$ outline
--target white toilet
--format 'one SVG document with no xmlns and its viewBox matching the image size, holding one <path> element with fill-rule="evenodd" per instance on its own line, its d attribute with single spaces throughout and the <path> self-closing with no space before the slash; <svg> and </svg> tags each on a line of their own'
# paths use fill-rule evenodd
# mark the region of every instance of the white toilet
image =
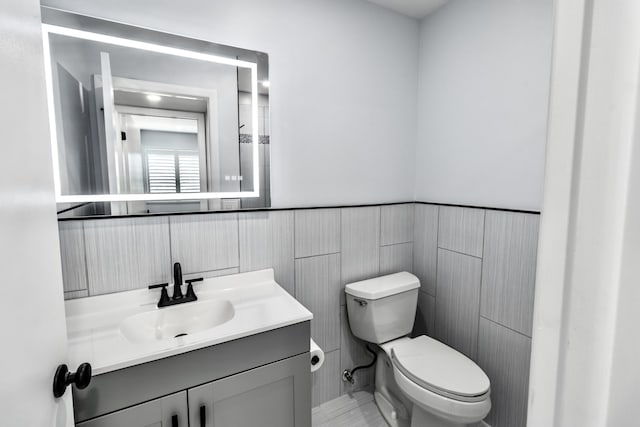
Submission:
<svg viewBox="0 0 640 427">
<path fill-rule="evenodd" d="M 349 284 L 345 288 L 349 322 L 353 335 L 365 341 L 376 344 L 380 347 L 375 374 L 375 400 L 386 421 L 393 427 L 445 427 L 474 426 L 487 415 L 491 407 L 489 378 L 473 361 L 457 351 L 436 340 L 426 336 L 407 338 L 413 327 L 420 283 L 417 277 L 407 272 L 402 272 Z"/>
</svg>

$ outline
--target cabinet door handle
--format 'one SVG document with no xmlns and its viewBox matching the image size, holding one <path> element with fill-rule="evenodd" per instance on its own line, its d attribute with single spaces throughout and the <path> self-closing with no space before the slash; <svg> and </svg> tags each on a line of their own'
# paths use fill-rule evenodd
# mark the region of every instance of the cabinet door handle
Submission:
<svg viewBox="0 0 640 427">
<path fill-rule="evenodd" d="M 177 415 L 173 415 L 171 419 L 171 426 L 174 427 L 179 427 L 178 419 L 178 415 L 176 414 Z"/>
<path fill-rule="evenodd" d="M 200 425 L 200 427 L 206 427 L 206 406 L 202 405 L 199 409 Z"/>
</svg>

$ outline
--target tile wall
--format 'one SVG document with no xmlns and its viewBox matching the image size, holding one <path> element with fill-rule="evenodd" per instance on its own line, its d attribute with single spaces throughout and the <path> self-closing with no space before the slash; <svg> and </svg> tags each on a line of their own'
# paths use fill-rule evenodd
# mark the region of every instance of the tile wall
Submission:
<svg viewBox="0 0 640 427">
<path fill-rule="evenodd" d="M 383 206 L 211 214 L 71 221 L 59 222 L 65 294 L 66 298 L 84 297 L 145 287 L 150 284 L 170 281 L 172 262 L 181 262 L 185 276 L 217 276 L 274 267 L 277 282 L 315 314 L 310 333 L 326 354 L 325 364 L 313 377 L 313 406 L 350 391 L 372 385 L 373 369 L 357 372 L 356 386 L 344 385 L 340 379 L 342 370 L 371 361 L 362 343 L 352 337 L 348 326 L 343 289 L 346 283 L 399 271 L 413 271 L 420 279 L 419 308 L 414 332 L 434 336 L 476 360 L 491 378 L 494 407 L 487 420 L 493 427 L 525 425 L 538 218 L 535 214 L 408 203 Z"/>
<path fill-rule="evenodd" d="M 494 427 L 518 427 L 526 425 L 526 417 L 529 369 L 539 215 L 504 211 L 416 204 L 415 209 L 414 246 L 414 272 L 421 280 L 419 307 L 414 333 L 426 333 L 466 354 L 480 365 L 491 379 L 493 409 L 485 421 Z"/>
</svg>

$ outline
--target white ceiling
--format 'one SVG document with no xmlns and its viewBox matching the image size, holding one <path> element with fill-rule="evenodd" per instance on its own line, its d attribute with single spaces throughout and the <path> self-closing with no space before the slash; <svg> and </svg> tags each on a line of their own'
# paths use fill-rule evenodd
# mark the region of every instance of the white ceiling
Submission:
<svg viewBox="0 0 640 427">
<path fill-rule="evenodd" d="M 421 19 L 447 2 L 449 0 L 367 0 L 386 8 L 414 18 Z"/>
</svg>

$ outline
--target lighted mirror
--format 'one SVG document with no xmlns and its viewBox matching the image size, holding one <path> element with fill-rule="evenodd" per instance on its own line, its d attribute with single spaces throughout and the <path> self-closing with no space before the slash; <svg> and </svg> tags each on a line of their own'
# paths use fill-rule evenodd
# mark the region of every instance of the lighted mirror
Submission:
<svg viewBox="0 0 640 427">
<path fill-rule="evenodd" d="M 173 35 L 55 10 L 43 8 L 43 35 L 55 189 L 61 212 L 67 215 L 119 215 L 187 211 L 252 208 L 269 206 L 269 99 L 268 58 L 266 54 Z"/>
</svg>

